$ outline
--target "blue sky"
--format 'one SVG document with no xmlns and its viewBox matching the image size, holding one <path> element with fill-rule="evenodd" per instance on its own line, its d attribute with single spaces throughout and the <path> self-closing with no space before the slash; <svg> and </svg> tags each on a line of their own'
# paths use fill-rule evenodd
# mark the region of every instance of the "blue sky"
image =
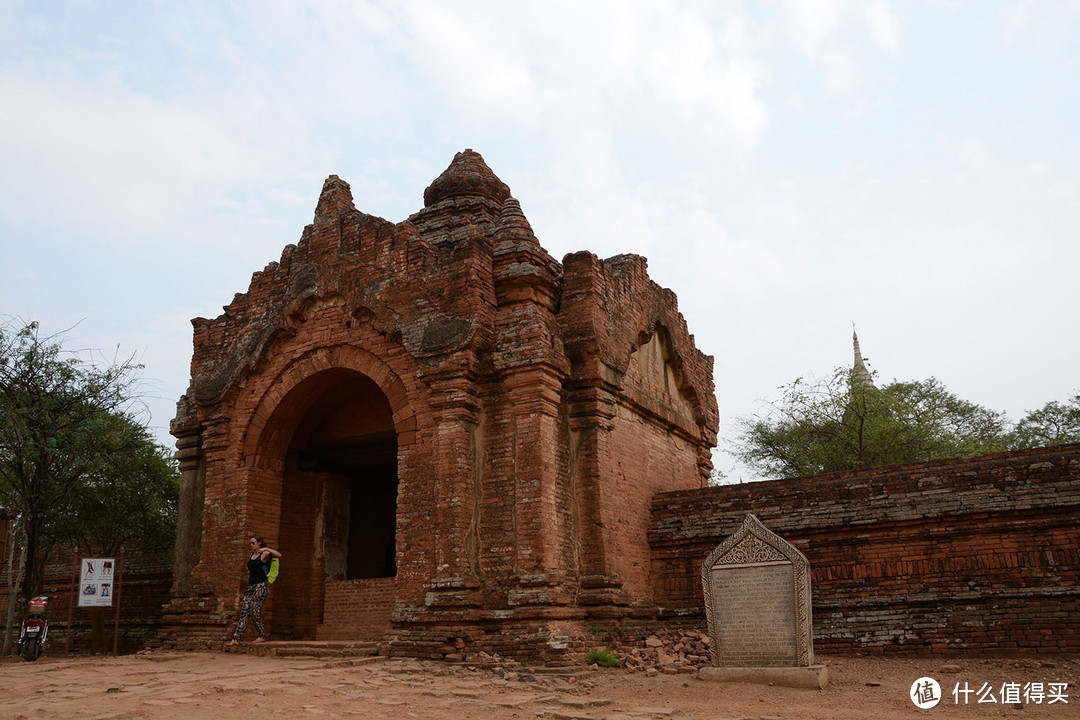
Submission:
<svg viewBox="0 0 1080 720">
<path fill-rule="evenodd" d="M 323 179 L 336 173 L 351 184 L 358 209 L 398 222 L 422 207 L 422 192 L 461 149 L 475 148 L 516 195 L 542 244 L 556 257 L 585 248 L 605 257 L 626 252 L 644 254 L 654 280 L 674 290 L 700 349 L 713 356 L 722 427 L 717 465 L 734 479 L 753 477 L 723 452 L 737 417 L 752 414 L 796 376 L 822 376 L 851 361 L 851 326 L 856 323 L 866 358 L 883 380 L 937 377 L 962 398 L 1019 416 L 1079 389 L 1080 149 L 1074 122 L 1080 115 L 1080 2 L 925 1 L 621 2 L 69 2 L 0 0 L 0 314 L 39 320 L 47 331 L 67 329 L 71 345 L 137 354 L 144 364 L 152 424 L 164 442 L 176 399 L 187 387 L 193 316 L 213 317 L 310 222 Z"/>
</svg>

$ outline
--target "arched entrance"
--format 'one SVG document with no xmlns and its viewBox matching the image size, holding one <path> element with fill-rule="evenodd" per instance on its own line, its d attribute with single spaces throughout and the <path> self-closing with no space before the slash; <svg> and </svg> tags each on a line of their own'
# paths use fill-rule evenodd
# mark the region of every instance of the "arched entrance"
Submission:
<svg viewBox="0 0 1080 720">
<path fill-rule="evenodd" d="M 337 368 L 320 372 L 295 385 L 279 403 L 262 434 L 265 440 L 259 444 L 265 458 L 262 485 L 271 487 L 280 481 L 280 523 L 277 541 L 283 555 L 281 575 L 273 590 L 271 637 L 288 640 L 346 638 L 357 639 L 382 633 L 394 601 L 398 481 L 397 464 L 398 439 L 390 402 L 378 384 L 365 375 L 352 369 Z M 356 614 L 357 598 L 370 609 L 373 603 L 386 611 Z M 260 499 L 249 495 L 252 506 Z"/>
</svg>

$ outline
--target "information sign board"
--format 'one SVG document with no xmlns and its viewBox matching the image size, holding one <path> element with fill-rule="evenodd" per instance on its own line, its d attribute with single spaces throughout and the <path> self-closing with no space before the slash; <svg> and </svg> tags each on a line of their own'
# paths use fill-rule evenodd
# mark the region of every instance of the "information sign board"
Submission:
<svg viewBox="0 0 1080 720">
<path fill-rule="evenodd" d="M 111 607 L 113 603 L 115 558 L 82 558 L 81 565 L 78 606 L 83 607 Z"/>
</svg>

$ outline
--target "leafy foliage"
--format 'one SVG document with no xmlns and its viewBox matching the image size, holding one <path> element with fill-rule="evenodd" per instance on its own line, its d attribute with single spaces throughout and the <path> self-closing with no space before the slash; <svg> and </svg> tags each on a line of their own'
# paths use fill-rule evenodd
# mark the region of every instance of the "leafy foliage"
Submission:
<svg viewBox="0 0 1080 720">
<path fill-rule="evenodd" d="M 878 389 L 849 369 L 839 368 L 828 381 L 807 382 L 800 378 L 783 388 L 783 398 L 766 416 L 740 420 L 741 438 L 735 453 L 747 464 L 766 475 L 799 476 L 977 454 L 1007 449 L 1006 416 L 958 398 L 934 378 L 911 382 L 895 381 Z"/>
<path fill-rule="evenodd" d="M 75 486 L 50 527 L 49 539 L 57 544 L 78 546 L 93 554 L 114 557 L 122 547 L 160 548 L 168 552 L 175 540 L 179 474 L 168 450 L 157 444 L 146 429 L 122 415 L 113 415 L 108 430 L 113 436 L 109 443 L 114 450 Z"/>
<path fill-rule="evenodd" d="M 49 547 L 58 541 L 77 542 L 85 547 L 107 550 L 135 537 L 160 538 L 175 517 L 176 470 L 131 412 L 139 366 L 132 361 L 96 362 L 65 351 L 57 336 L 41 337 L 37 323 L 8 323 L 0 327 L 0 505 L 18 514 L 26 546 L 26 576 L 22 592 L 29 597 L 35 592 Z"/>
<path fill-rule="evenodd" d="M 1048 403 L 1038 410 L 1030 411 L 1017 425 L 1012 435 L 1011 444 L 1014 448 L 1036 447 L 1074 443 L 1080 443 L 1080 392 L 1064 403 L 1053 401 Z"/>
</svg>

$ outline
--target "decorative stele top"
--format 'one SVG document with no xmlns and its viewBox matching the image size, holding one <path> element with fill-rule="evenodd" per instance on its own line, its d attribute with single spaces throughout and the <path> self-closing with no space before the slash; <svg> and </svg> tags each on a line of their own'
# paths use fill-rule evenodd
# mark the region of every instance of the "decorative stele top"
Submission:
<svg viewBox="0 0 1080 720">
<path fill-rule="evenodd" d="M 748 514 L 738 530 L 713 550 L 702 564 L 702 581 L 714 666 L 809 666 L 813 664 L 810 565 L 806 557 L 795 547 L 771 531 L 754 514 Z"/>
<path fill-rule="evenodd" d="M 485 162 L 480 154 L 470 149 L 456 154 L 454 159 L 448 168 L 431 183 L 424 193 L 424 207 L 429 207 L 449 198 L 461 196 L 477 196 L 489 199 L 500 205 L 511 196 L 510 188 L 498 178 Z"/>
</svg>

